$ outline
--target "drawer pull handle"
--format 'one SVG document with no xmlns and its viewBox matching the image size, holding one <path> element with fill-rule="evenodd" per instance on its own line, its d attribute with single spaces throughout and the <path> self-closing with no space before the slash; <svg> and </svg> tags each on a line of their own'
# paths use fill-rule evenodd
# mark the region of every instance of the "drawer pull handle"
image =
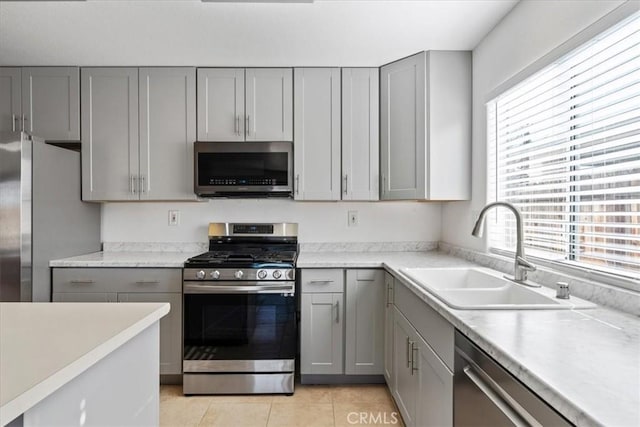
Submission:
<svg viewBox="0 0 640 427">
<path fill-rule="evenodd" d="M 70 283 L 73 284 L 92 284 L 96 282 L 93 280 L 71 280 Z"/>
<path fill-rule="evenodd" d="M 409 337 L 407 337 L 406 340 L 406 351 L 407 367 L 408 369 L 411 365 L 411 357 L 412 355 L 410 350 L 412 343 Z"/>
<path fill-rule="evenodd" d="M 332 283 L 335 281 L 333 280 L 311 280 L 307 283 L 312 284 L 317 284 L 328 283 Z"/>
<path fill-rule="evenodd" d="M 136 281 L 137 284 L 157 284 L 160 282 L 157 280 L 139 280 L 141 281 Z"/>
<path fill-rule="evenodd" d="M 336 318 L 335 322 L 338 323 L 340 323 L 340 308 L 339 301 L 336 301 L 335 305 L 336 311 Z"/>
<path fill-rule="evenodd" d="M 414 372 L 418 371 L 417 363 L 416 362 L 418 358 L 417 356 L 419 348 L 418 347 L 413 341 L 411 344 L 411 374 L 413 377 L 414 373 Z"/>
</svg>

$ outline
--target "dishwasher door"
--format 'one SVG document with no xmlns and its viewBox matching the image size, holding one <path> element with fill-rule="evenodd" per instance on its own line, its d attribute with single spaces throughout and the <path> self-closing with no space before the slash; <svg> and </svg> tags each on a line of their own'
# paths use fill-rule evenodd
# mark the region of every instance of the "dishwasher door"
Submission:
<svg viewBox="0 0 640 427">
<path fill-rule="evenodd" d="M 454 426 L 571 426 L 569 422 L 464 336 L 456 330 L 455 341 L 456 348 L 454 367 Z"/>
</svg>

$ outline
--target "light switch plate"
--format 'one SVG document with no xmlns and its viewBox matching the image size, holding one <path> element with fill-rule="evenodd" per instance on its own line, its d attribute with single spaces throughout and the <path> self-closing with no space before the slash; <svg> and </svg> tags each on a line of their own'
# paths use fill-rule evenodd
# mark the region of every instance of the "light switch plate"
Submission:
<svg viewBox="0 0 640 427">
<path fill-rule="evenodd" d="M 178 226 L 180 221 L 180 212 L 177 210 L 169 210 L 168 213 L 168 225 L 171 226 Z"/>
<path fill-rule="evenodd" d="M 358 225 L 358 211 L 348 211 L 348 226 L 350 227 L 354 227 Z"/>
</svg>

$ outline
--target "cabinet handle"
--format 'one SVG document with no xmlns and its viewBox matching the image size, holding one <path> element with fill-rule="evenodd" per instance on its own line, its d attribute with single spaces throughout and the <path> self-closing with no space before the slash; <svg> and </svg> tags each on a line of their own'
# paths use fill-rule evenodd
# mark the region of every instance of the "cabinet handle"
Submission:
<svg viewBox="0 0 640 427">
<path fill-rule="evenodd" d="M 70 283 L 73 284 L 92 284 L 96 281 L 88 279 L 90 280 L 71 280 Z"/>
<path fill-rule="evenodd" d="M 235 121 L 235 134 L 239 136 L 240 136 L 240 117 L 241 116 L 237 115 Z"/>
<path fill-rule="evenodd" d="M 295 192 L 298 196 L 299 192 L 299 174 L 297 174 L 296 177 L 295 188 L 296 186 L 295 191 Z"/>
<path fill-rule="evenodd" d="M 140 194 L 145 193 L 145 175 L 140 175 Z"/>
<path fill-rule="evenodd" d="M 387 288 L 387 301 L 386 306 L 388 307 L 392 305 L 393 304 L 392 299 L 393 295 L 392 293 L 392 289 L 391 285 L 388 285 Z"/>
<path fill-rule="evenodd" d="M 140 285 L 149 284 L 157 284 L 160 282 L 157 280 L 139 280 L 141 281 L 136 281 L 136 284 L 142 284 Z"/>
<path fill-rule="evenodd" d="M 22 131 L 26 131 L 24 130 L 26 129 L 25 122 L 28 120 L 25 115 L 22 115 Z"/>
<path fill-rule="evenodd" d="M 307 283 L 312 284 L 328 283 L 332 283 L 335 281 L 333 280 L 311 280 Z"/>
<path fill-rule="evenodd" d="M 411 356 L 410 352 L 411 342 L 409 337 L 407 337 L 406 340 L 406 351 L 407 367 L 408 369 L 411 365 Z"/>
<path fill-rule="evenodd" d="M 130 177 L 130 190 L 131 194 L 136 194 L 136 190 L 135 186 L 136 182 L 135 184 L 136 179 L 135 175 L 132 174 Z"/>
<path fill-rule="evenodd" d="M 414 373 L 414 372 L 418 371 L 418 368 L 416 362 L 419 349 L 417 345 L 416 344 L 412 342 L 411 345 L 411 374 L 413 377 Z"/>
<path fill-rule="evenodd" d="M 344 189 L 343 191 L 345 195 L 348 194 L 348 175 L 345 175 L 344 178 Z"/>
<path fill-rule="evenodd" d="M 17 118 L 15 114 L 12 114 L 12 131 L 15 132 L 16 130 L 16 122 Z"/>
<path fill-rule="evenodd" d="M 340 314 L 339 301 L 336 301 L 335 308 L 336 306 L 336 323 L 339 323 L 340 319 Z"/>
<path fill-rule="evenodd" d="M 250 116 L 248 115 L 246 116 L 245 125 L 245 132 L 247 136 L 250 135 L 250 131 L 249 133 L 250 127 Z"/>
</svg>

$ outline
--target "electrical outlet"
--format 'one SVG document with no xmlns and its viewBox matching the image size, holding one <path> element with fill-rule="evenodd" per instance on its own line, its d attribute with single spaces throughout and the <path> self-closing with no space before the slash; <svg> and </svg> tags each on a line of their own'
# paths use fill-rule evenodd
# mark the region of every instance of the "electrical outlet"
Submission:
<svg viewBox="0 0 640 427">
<path fill-rule="evenodd" d="M 358 211 L 348 211 L 348 226 L 350 227 L 354 227 L 358 225 Z"/>
<path fill-rule="evenodd" d="M 177 210 L 169 210 L 168 213 L 168 225 L 171 226 L 178 226 L 180 221 L 180 212 Z"/>
</svg>

